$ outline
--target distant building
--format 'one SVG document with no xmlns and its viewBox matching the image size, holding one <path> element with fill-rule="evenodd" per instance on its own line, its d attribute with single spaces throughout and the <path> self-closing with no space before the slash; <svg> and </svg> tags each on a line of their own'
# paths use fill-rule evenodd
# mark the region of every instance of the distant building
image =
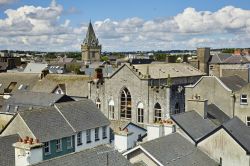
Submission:
<svg viewBox="0 0 250 166">
<path fill-rule="evenodd" d="M 97 37 L 96 36 L 92 25 L 90 21 L 88 28 L 85 39 L 84 40 L 82 44 L 81 43 L 82 60 L 85 64 L 88 64 L 96 61 L 98 62 L 100 61 L 101 51 L 101 45 L 100 45 Z"/>
</svg>

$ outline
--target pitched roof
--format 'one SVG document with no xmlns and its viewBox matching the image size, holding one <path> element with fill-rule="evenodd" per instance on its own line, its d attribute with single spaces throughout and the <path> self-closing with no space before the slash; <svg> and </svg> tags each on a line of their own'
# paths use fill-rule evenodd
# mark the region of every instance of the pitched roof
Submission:
<svg viewBox="0 0 250 166">
<path fill-rule="evenodd" d="M 13 95 L 8 99 L 4 101 L 3 111 L 7 111 L 6 109 L 7 105 L 9 107 L 8 112 L 14 112 L 16 106 L 21 107 L 18 109 L 23 108 L 29 108 L 30 106 L 39 107 L 49 106 L 61 100 L 66 101 L 72 101 L 74 100 L 65 95 L 60 94 L 46 93 L 39 92 L 23 91 L 24 92 L 20 92 L 16 93 Z"/>
<path fill-rule="evenodd" d="M 97 38 L 96 38 L 94 30 L 91 22 L 90 21 L 88 28 L 85 39 L 84 40 L 84 44 L 86 44 L 90 46 L 94 45 L 98 45 L 99 43 Z"/>
<path fill-rule="evenodd" d="M 250 63 L 250 61 L 249 61 L 247 56 L 236 55 L 227 53 L 219 53 L 221 54 L 216 54 L 212 56 L 210 63 L 211 64 L 233 64 Z"/>
<path fill-rule="evenodd" d="M 132 164 L 123 156 L 118 152 L 112 149 L 110 146 L 106 145 L 102 145 L 93 148 L 78 152 L 72 153 L 58 157 L 48 160 L 43 161 L 40 163 L 32 165 L 33 166 L 52 166 L 50 165 L 57 166 L 73 166 L 71 165 L 78 166 L 107 166 L 105 165 L 114 166 L 132 166 Z"/>
<path fill-rule="evenodd" d="M 237 142 L 244 148 L 248 155 L 249 153 L 250 155 L 250 128 L 237 117 L 235 115 L 235 117 L 228 121 L 222 125 L 223 127 L 236 141 Z"/>
<path fill-rule="evenodd" d="M 231 119 L 230 118 L 228 115 L 227 115 L 220 109 L 214 104 L 210 104 L 207 106 L 208 118 L 217 125 L 220 125 L 225 122 Z"/>
<path fill-rule="evenodd" d="M 63 115 L 71 125 L 74 129 L 77 132 L 102 126 L 108 125 L 110 124 L 109 120 L 105 117 L 91 100 L 87 99 L 84 99 L 79 101 L 67 102 L 55 104 L 58 109 Z"/>
<path fill-rule="evenodd" d="M 15 148 L 11 145 L 14 143 L 18 141 L 19 136 L 16 133 L 15 135 L 11 135 L 2 137 L 0 137 L 0 151 L 1 149 L 0 156 L 0 165 L 3 166 L 14 166 L 15 164 Z"/>
<path fill-rule="evenodd" d="M 178 133 L 174 133 L 174 134 L 167 135 L 142 144 L 140 146 L 144 149 L 157 160 L 162 164 L 168 166 L 184 166 L 182 165 L 191 166 L 214 166 L 218 165 L 215 161 L 208 157 L 207 155 L 197 148 L 191 143 L 179 134 Z"/>
<path fill-rule="evenodd" d="M 39 74 L 21 73 L 0 73 L 0 94 L 2 94 L 4 93 L 4 89 L 8 88 L 11 82 L 16 82 L 16 84 L 10 93 L 11 93 L 22 90 L 28 90 L 32 89 L 32 88 L 39 79 L 40 78 Z M 21 84 L 23 88 L 20 89 L 20 88 Z"/>
<path fill-rule="evenodd" d="M 42 142 L 46 142 L 47 141 L 61 138 L 70 136 L 74 134 L 73 130 L 60 113 L 53 107 L 48 107 L 45 109 L 46 108 L 40 109 L 34 109 L 27 111 L 19 111 L 19 113 L 18 113 L 32 132 L 34 136 Z"/>
<path fill-rule="evenodd" d="M 65 84 L 66 92 L 66 94 L 69 96 L 80 97 L 87 97 L 88 95 L 88 82 L 90 78 L 88 76 L 80 75 L 74 75 L 56 74 L 48 74 L 47 76 L 40 81 L 36 83 L 34 87 L 33 86 L 32 91 L 39 92 L 43 92 L 52 93 L 55 88 L 60 84 Z"/>
<path fill-rule="evenodd" d="M 236 91 L 240 89 L 244 86 L 248 84 L 245 80 L 240 77 L 236 75 L 232 75 L 234 76 L 222 77 L 218 78 L 230 89 L 234 91 Z"/>
<path fill-rule="evenodd" d="M 217 128 L 218 127 L 214 124 L 208 119 L 204 119 L 195 111 L 189 111 L 178 114 L 172 115 L 171 117 L 177 124 L 186 134 L 190 136 L 193 141 L 196 142 L 203 137 L 209 133 Z"/>
<path fill-rule="evenodd" d="M 110 122 L 110 128 L 114 131 L 119 131 L 120 129 L 123 130 L 129 125 L 130 125 L 130 124 L 139 128 L 146 131 L 147 130 L 137 124 L 135 124 L 132 122 L 128 121 L 114 120 L 110 120 L 111 124 Z"/>
<path fill-rule="evenodd" d="M 28 63 L 23 72 L 26 73 L 40 73 L 38 74 L 42 73 L 42 71 L 46 69 L 48 66 L 48 64 L 40 63 Z"/>
<path fill-rule="evenodd" d="M 168 76 L 169 74 L 171 78 L 178 77 L 183 77 L 196 76 L 200 76 L 205 74 L 201 72 L 197 69 L 188 64 L 184 63 L 167 63 L 161 64 L 157 63 L 159 64 L 150 64 L 132 65 L 143 75 L 147 75 L 147 72 L 149 72 L 150 77 L 154 79 L 163 78 L 168 78 Z"/>
</svg>

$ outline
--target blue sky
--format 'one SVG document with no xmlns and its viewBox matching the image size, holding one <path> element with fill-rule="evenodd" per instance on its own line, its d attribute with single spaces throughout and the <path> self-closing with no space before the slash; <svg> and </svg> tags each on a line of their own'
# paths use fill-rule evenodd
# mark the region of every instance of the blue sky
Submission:
<svg viewBox="0 0 250 166">
<path fill-rule="evenodd" d="M 54 5 L 51 5 L 52 0 L 0 0 L 0 33 L 5 34 L 0 37 L 0 42 L 4 43 L 0 49 L 24 49 L 57 51 L 72 50 L 79 50 L 80 44 L 86 32 L 87 24 L 91 18 L 96 30 L 97 35 L 102 43 L 104 51 L 154 50 L 175 49 L 193 49 L 200 46 L 208 46 L 213 48 L 220 47 L 247 47 L 246 41 L 249 41 L 250 35 L 250 28 L 247 26 L 250 25 L 250 1 L 246 0 L 179 0 L 172 1 L 168 0 L 128 0 L 124 1 L 118 0 L 61 0 L 53 1 Z M 48 47 L 44 42 L 46 40 Z"/>
</svg>

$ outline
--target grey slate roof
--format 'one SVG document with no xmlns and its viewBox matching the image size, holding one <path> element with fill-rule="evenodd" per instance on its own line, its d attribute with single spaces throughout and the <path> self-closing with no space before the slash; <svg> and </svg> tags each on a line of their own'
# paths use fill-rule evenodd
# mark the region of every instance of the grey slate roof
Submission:
<svg viewBox="0 0 250 166">
<path fill-rule="evenodd" d="M 190 136 L 193 141 L 196 142 L 203 137 L 209 133 L 217 128 L 217 126 L 208 119 L 204 119 L 195 111 L 188 111 L 183 113 L 172 115 L 171 117 L 174 121 L 186 134 Z"/>
<path fill-rule="evenodd" d="M 209 119 L 217 125 L 220 125 L 225 122 L 231 119 L 230 118 L 228 115 L 227 115 L 220 109 L 214 104 L 209 104 L 207 108 L 208 116 Z"/>
<path fill-rule="evenodd" d="M 18 92 L 14 94 L 8 99 L 4 101 L 3 111 L 7 111 L 7 108 L 5 107 L 9 107 L 8 113 L 9 112 L 15 112 L 15 107 L 17 106 L 19 107 L 18 110 L 22 110 L 27 109 L 31 106 L 34 107 L 39 107 L 50 106 L 55 103 L 58 102 L 60 102 L 60 100 L 67 101 L 73 101 L 73 99 L 65 95 L 60 94 L 46 93 L 38 92 L 25 91 L 21 92 Z"/>
<path fill-rule="evenodd" d="M 179 134 L 178 133 L 174 133 L 166 136 L 161 137 L 145 143 L 140 145 L 162 164 L 168 166 L 218 166 L 218 164 L 204 153 L 197 148 L 191 143 Z"/>
<path fill-rule="evenodd" d="M 4 89 L 8 87 L 11 82 L 15 82 L 17 83 L 15 87 L 13 89 L 11 93 L 18 91 L 20 90 L 18 89 L 21 85 L 25 86 L 26 89 L 24 90 L 28 90 L 32 89 L 35 84 L 39 79 L 40 78 L 38 74 L 34 74 L 18 73 L 0 73 L 0 94 L 2 94 L 4 93 Z M 23 90 L 25 89 L 20 89 Z"/>
<path fill-rule="evenodd" d="M 231 54 L 226 53 L 222 53 L 220 54 L 216 54 L 211 57 L 210 65 L 211 64 L 218 64 L 222 63 L 228 58 L 233 55 Z"/>
<path fill-rule="evenodd" d="M 33 86 L 32 91 L 37 92 L 41 92 L 52 93 L 56 87 L 60 84 L 65 84 L 66 92 L 66 94 L 69 96 L 80 97 L 87 97 L 88 95 L 88 81 L 91 79 L 87 76 L 81 75 L 74 75 L 56 74 L 48 74 L 47 76 L 40 81 L 36 83 L 34 87 Z"/>
<path fill-rule="evenodd" d="M 230 89 L 234 91 L 236 91 L 240 89 L 244 86 L 248 84 L 245 80 L 240 77 L 236 75 L 232 76 L 224 77 L 220 77 L 220 80 Z"/>
<path fill-rule="evenodd" d="M 123 156 L 118 152 L 113 150 L 110 146 L 106 145 L 100 145 L 102 146 L 97 146 L 97 147 L 82 151 L 73 153 L 58 157 L 48 160 L 46 160 L 40 163 L 32 165 L 33 166 L 107 166 L 105 165 L 114 166 L 132 166 L 132 164 Z M 107 160 L 107 156 L 108 158 L 108 163 Z"/>
<path fill-rule="evenodd" d="M 18 141 L 19 136 L 16 133 L 15 135 L 11 135 L 2 137 L 0 137 L 0 166 L 15 166 L 15 150 L 13 146 L 11 145 L 14 143 Z"/>
<path fill-rule="evenodd" d="M 63 115 L 71 125 L 77 132 L 102 126 L 109 125 L 110 123 L 108 119 L 101 112 L 91 100 L 87 99 L 84 99 L 79 101 L 67 102 L 55 104 L 56 106 Z"/>
<path fill-rule="evenodd" d="M 45 142 L 51 140 L 57 139 L 70 136 L 74 134 L 73 130 L 60 113 L 53 107 L 46 107 L 48 108 L 38 109 L 34 109 L 27 111 L 19 111 L 19 114 L 22 118 L 28 127 L 32 132 L 36 138 L 40 140 L 41 142 Z"/>
<path fill-rule="evenodd" d="M 227 53 L 219 53 L 221 54 L 216 54 L 212 56 L 210 63 L 211 64 L 239 64 L 250 63 L 250 61 L 249 61 L 247 56 L 236 55 Z"/>
<path fill-rule="evenodd" d="M 237 142 L 244 148 L 248 155 L 249 153 L 250 155 L 250 128 L 237 117 L 235 115 L 235 117 L 228 121 L 222 125 L 223 127 L 236 141 Z"/>
</svg>

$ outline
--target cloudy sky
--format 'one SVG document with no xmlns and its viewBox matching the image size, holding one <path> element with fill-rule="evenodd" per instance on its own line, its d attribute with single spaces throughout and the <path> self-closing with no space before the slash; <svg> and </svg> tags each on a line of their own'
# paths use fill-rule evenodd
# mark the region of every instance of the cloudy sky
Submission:
<svg viewBox="0 0 250 166">
<path fill-rule="evenodd" d="M 193 49 L 204 46 L 213 48 L 232 47 L 250 47 L 250 0 L 173 0 L 175 1 L 162 0 L 71 0 L 0 0 L 0 49 L 28 50 L 47 51 L 80 51 L 80 45 L 85 36 L 89 20 L 91 20 L 97 35 L 103 47 L 103 51 L 117 51 L 158 50 L 183 49 Z"/>
</svg>

